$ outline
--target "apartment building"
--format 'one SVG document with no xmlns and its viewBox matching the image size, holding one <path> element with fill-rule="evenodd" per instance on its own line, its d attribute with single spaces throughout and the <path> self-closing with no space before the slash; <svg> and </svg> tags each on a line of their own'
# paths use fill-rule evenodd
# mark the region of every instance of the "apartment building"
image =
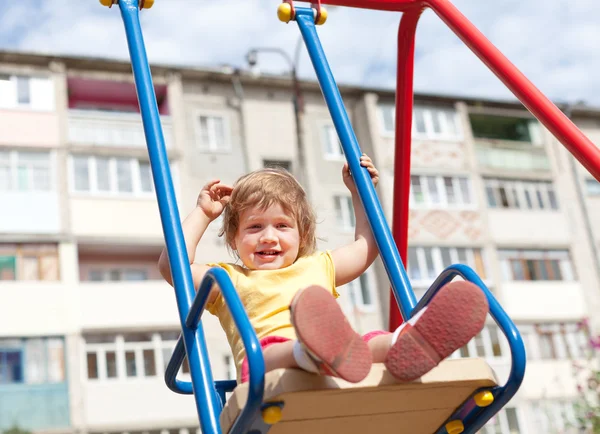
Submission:
<svg viewBox="0 0 600 434">
<path fill-rule="evenodd" d="M 83 432 L 96 433 L 189 432 L 198 428 L 193 399 L 168 392 L 161 377 L 178 335 L 179 326 L 172 289 L 159 276 L 155 264 L 162 248 L 162 231 L 129 64 L 107 60 L 42 56 L 0 52 L 0 199 L 11 208 L 0 216 L 0 431 L 15 426 L 37 432 Z M 587 332 L 577 324 L 598 310 L 598 274 L 593 252 L 599 232 L 585 224 L 594 211 L 597 189 L 557 143 L 519 104 L 418 94 L 414 110 L 408 274 L 419 298 L 445 266 L 458 262 L 468 264 L 479 273 L 522 332 L 528 351 L 528 370 L 523 387 L 507 408 L 486 426 L 485 433 L 565 432 L 577 392 L 570 361 L 582 357 Z M 352 239 L 354 218 L 349 195 L 341 179 L 343 155 L 328 112 L 316 83 L 304 83 L 304 168 L 298 154 L 290 81 L 284 77 L 254 77 L 225 70 L 185 69 L 153 66 L 154 83 L 181 219 L 191 211 L 203 184 L 214 177 L 230 184 L 247 171 L 270 165 L 283 166 L 306 179 L 305 184 L 319 217 L 319 248 L 330 249 Z M 393 199 L 393 92 L 342 86 L 345 103 L 363 150 L 371 155 L 382 173 L 378 192 L 386 213 L 391 218 Z M 358 331 L 386 328 L 390 285 L 379 260 L 364 276 L 340 289 L 342 306 Z M 479 336 L 454 356 L 486 358 L 504 382 L 510 368 L 509 350 L 498 328 L 491 321 Z M 235 376 L 227 343 L 215 318 L 206 314 L 204 324 L 214 375 L 218 380 Z M 232 260 L 218 232 L 218 220 L 210 227 L 195 255 L 198 262 Z M 573 115 L 593 140 L 600 128 L 596 110 L 580 107 Z"/>
</svg>

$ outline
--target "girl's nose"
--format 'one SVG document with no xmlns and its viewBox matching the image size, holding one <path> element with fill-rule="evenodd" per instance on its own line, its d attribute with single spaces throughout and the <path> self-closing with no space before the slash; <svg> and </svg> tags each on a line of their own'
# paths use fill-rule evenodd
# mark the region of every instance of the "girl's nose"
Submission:
<svg viewBox="0 0 600 434">
<path fill-rule="evenodd" d="M 277 241 L 276 234 L 275 236 L 275 232 L 272 227 L 267 227 L 262 233 L 260 239 L 261 242 L 273 242 Z"/>
</svg>

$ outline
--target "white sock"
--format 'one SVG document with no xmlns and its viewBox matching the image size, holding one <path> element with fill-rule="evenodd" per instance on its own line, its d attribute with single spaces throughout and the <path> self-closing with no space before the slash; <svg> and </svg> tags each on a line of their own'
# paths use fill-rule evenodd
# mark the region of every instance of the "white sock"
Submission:
<svg viewBox="0 0 600 434">
<path fill-rule="evenodd" d="M 394 345 L 398 338 L 402 329 L 408 324 L 414 325 L 417 321 L 423 314 L 426 310 L 427 306 L 423 307 L 418 313 L 406 322 L 405 322 L 398 327 L 393 334 L 392 339 L 391 345 Z"/>
<path fill-rule="evenodd" d="M 293 355 L 294 359 L 300 368 L 308 372 L 317 373 L 319 372 L 317 367 L 304 348 L 298 340 L 296 340 L 293 346 Z"/>
</svg>

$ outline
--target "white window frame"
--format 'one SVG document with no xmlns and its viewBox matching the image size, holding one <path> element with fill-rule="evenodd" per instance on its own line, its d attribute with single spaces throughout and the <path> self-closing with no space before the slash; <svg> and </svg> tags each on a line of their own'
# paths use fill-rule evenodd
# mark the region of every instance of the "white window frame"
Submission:
<svg viewBox="0 0 600 434">
<path fill-rule="evenodd" d="M 151 341 L 125 342 L 125 334 L 114 334 L 115 340 L 109 343 L 86 343 L 85 336 L 81 336 L 82 348 L 82 368 L 81 378 L 83 382 L 131 382 L 152 380 L 160 381 L 169 361 L 163 354 L 168 351 L 172 354 L 177 341 L 176 339 L 166 339 L 161 335 L 174 333 L 169 331 L 148 332 L 151 336 Z M 154 355 L 155 375 L 145 375 L 143 354 L 144 350 L 152 350 Z M 116 377 L 107 378 L 106 352 L 115 352 L 116 366 Z M 98 378 L 88 378 L 88 370 L 87 357 L 88 353 L 96 354 L 96 361 Z M 127 351 L 133 351 L 135 356 L 136 376 L 127 376 L 126 355 Z"/>
<path fill-rule="evenodd" d="M 481 257 L 485 273 L 485 277 L 484 282 L 489 289 L 494 282 L 490 279 L 490 269 L 483 247 L 443 246 L 431 246 L 420 245 L 416 246 L 409 246 L 409 249 L 415 249 L 417 257 L 419 271 L 422 277 L 414 280 L 410 274 L 412 265 L 408 263 L 407 272 L 413 286 L 420 289 L 428 288 L 439 275 L 447 266 L 444 265 L 442 257 L 442 248 L 448 248 L 450 256 L 451 263 L 456 264 L 461 263 L 458 249 L 465 249 L 467 260 L 467 265 L 477 272 L 475 257 L 475 250 L 479 250 Z M 431 255 L 435 277 L 429 277 L 428 274 L 426 253 L 425 249 L 431 249 Z"/>
<path fill-rule="evenodd" d="M 524 341 L 528 360 L 537 361 L 570 360 L 583 360 L 588 357 L 584 349 L 589 348 L 589 337 L 586 330 L 582 329 L 578 323 L 574 322 L 565 322 L 561 323 L 517 324 L 520 333 Z M 550 334 L 555 354 L 555 357 L 545 357 L 542 348 L 542 341 L 540 337 L 542 333 L 546 334 Z"/>
<path fill-rule="evenodd" d="M 505 407 L 500 411 L 493 416 L 479 432 L 482 434 L 496 434 L 497 432 L 495 428 L 496 425 L 499 426 L 501 434 L 511 434 L 513 431 L 510 430 L 508 421 L 508 417 L 506 413 L 509 409 L 515 412 L 515 414 L 518 426 L 519 432 L 524 432 L 524 419 L 519 407 Z"/>
<path fill-rule="evenodd" d="M 10 174 L 11 185 L 7 191 L 0 188 L 0 192 L 25 193 L 35 192 L 44 193 L 50 193 L 56 190 L 56 176 L 55 172 L 56 162 L 56 155 L 55 151 L 50 151 L 42 149 L 6 149 L 0 147 L 0 153 L 8 153 L 8 159 L 3 161 L 8 163 Z M 18 168 L 21 154 L 24 156 L 28 154 L 45 154 L 48 158 L 43 162 L 47 164 L 47 169 L 49 173 L 48 178 L 50 184 L 47 189 L 34 189 L 32 188 L 24 190 L 17 189 L 18 181 Z M 33 171 L 28 169 L 28 181 L 29 185 L 33 185 Z M 37 164 L 28 163 L 28 168 L 37 166 Z"/>
<path fill-rule="evenodd" d="M 355 221 L 354 208 L 352 202 L 352 197 L 348 194 L 334 194 L 333 198 L 334 204 L 334 213 L 338 227 L 341 232 L 350 232 L 355 230 L 355 225 L 352 225 L 352 215 Z M 340 214 L 338 214 L 338 210 L 337 206 L 338 200 L 340 205 Z"/>
<path fill-rule="evenodd" d="M 495 178 L 484 178 L 486 201 L 486 206 L 491 209 L 497 210 L 514 209 L 525 211 L 540 211 L 551 212 L 560 210 L 560 206 L 554 185 L 551 181 L 508 180 Z M 508 207 L 501 206 L 501 202 L 500 188 L 503 188 L 506 194 Z M 490 204 L 487 190 L 491 188 L 494 199 L 495 205 Z M 553 209 L 550 197 L 550 189 L 553 192 L 557 207 Z M 525 192 L 529 193 L 532 207 L 528 207 Z M 538 199 L 538 193 L 541 195 Z M 542 203 L 540 207 L 540 198 Z"/>
<path fill-rule="evenodd" d="M 464 136 L 458 111 L 452 107 L 439 107 L 423 104 L 415 104 L 413 107 L 412 124 L 411 130 L 413 138 L 419 140 L 432 140 L 449 141 L 454 142 L 463 140 Z M 386 127 L 384 111 L 389 110 L 393 121 L 395 125 L 395 106 L 388 104 L 381 104 L 378 111 L 382 134 L 383 136 L 392 137 L 395 135 L 395 126 L 390 130 Z M 416 118 L 416 110 L 422 111 L 424 117 L 425 127 L 425 133 L 417 131 Z M 441 114 L 450 114 L 454 124 L 455 133 L 452 133 L 448 127 L 448 117 Z M 440 127 L 440 133 L 434 132 L 434 126 L 433 117 L 437 116 Z"/>
<path fill-rule="evenodd" d="M 463 210 L 468 209 L 477 209 L 477 204 L 471 178 L 467 175 L 439 175 L 417 174 L 411 174 L 409 204 L 411 208 L 420 209 L 459 209 Z M 457 203 L 449 204 L 445 184 L 445 178 L 450 178 L 452 181 L 453 189 L 457 199 Z M 412 181 L 413 177 L 418 177 L 421 186 L 423 197 L 423 202 L 417 202 L 413 190 L 413 185 Z M 432 200 L 432 195 L 430 190 L 429 181 L 433 177 L 439 198 L 437 203 Z M 468 190 L 467 194 L 470 201 L 467 201 L 460 183 L 461 178 L 466 180 L 466 185 Z"/>
<path fill-rule="evenodd" d="M 362 275 L 367 284 L 366 292 L 367 291 L 371 301 L 370 303 L 365 303 L 362 291 L 363 287 L 362 286 L 361 278 L 359 277 L 347 284 L 347 290 L 354 306 L 364 312 L 375 312 L 377 306 L 375 286 L 376 284 L 373 270 L 371 265 Z"/>
<path fill-rule="evenodd" d="M 71 154 L 69 157 L 69 174 L 70 194 L 76 196 L 89 196 L 113 198 L 129 198 L 150 199 L 155 197 L 154 183 L 152 177 L 152 172 L 150 172 L 151 179 L 150 186 L 152 191 L 142 191 L 142 184 L 140 170 L 140 165 L 148 162 L 134 157 L 106 156 L 83 154 Z M 129 160 L 130 168 L 130 172 L 132 179 L 132 192 L 122 192 L 118 190 L 117 160 Z M 87 166 L 89 190 L 77 190 L 75 183 L 75 158 L 87 158 Z M 109 191 L 103 191 L 98 188 L 97 169 L 97 160 L 105 158 L 109 160 L 109 165 L 108 169 L 109 177 Z"/>
<path fill-rule="evenodd" d="M 26 109 L 32 111 L 46 112 L 55 110 L 55 96 L 53 80 L 51 76 L 40 74 L 34 74 L 34 75 L 8 71 L 0 71 L 0 77 L 8 77 L 8 80 L 0 80 L 9 82 L 9 93 L 0 84 L 0 109 Z M 18 102 L 18 81 L 20 78 L 27 79 L 28 83 L 29 101 L 25 103 Z M 50 98 L 47 102 L 39 98 L 39 83 L 46 82 L 51 90 Z"/>
<path fill-rule="evenodd" d="M 335 126 L 332 122 L 325 122 L 320 125 L 320 134 L 324 158 L 329 161 L 344 161 L 345 157 L 341 145 Z"/>
<path fill-rule="evenodd" d="M 230 126 L 230 121 L 229 117 L 226 113 L 214 111 L 197 110 L 195 111 L 193 120 L 194 124 L 194 130 L 196 146 L 201 152 L 218 153 L 230 153 L 232 150 L 232 140 Z M 215 139 L 214 121 L 211 120 L 219 117 L 223 123 L 224 145 L 219 147 Z M 200 117 L 207 117 L 210 122 L 209 131 L 209 137 L 210 143 L 206 145 L 202 143 L 202 135 L 200 123 Z"/>
<path fill-rule="evenodd" d="M 569 249 L 557 249 L 553 250 L 535 249 L 504 249 L 498 249 L 498 258 L 500 262 L 503 281 L 536 282 L 570 282 L 577 281 Z M 558 259 L 562 280 L 514 280 L 510 260 L 546 260 L 548 259 Z"/>
<path fill-rule="evenodd" d="M 506 339 L 501 329 L 494 323 L 487 323 L 478 335 L 469 341 L 466 346 L 455 351 L 450 357 L 454 359 L 462 357 L 462 353 L 466 351 L 466 358 L 483 358 L 489 361 L 500 362 L 507 362 L 510 358 L 510 348 Z M 496 333 L 498 340 L 500 355 L 494 355 L 493 345 L 492 330 Z M 481 343 L 483 344 L 483 352 L 478 351 L 477 339 L 481 339 Z"/>
</svg>

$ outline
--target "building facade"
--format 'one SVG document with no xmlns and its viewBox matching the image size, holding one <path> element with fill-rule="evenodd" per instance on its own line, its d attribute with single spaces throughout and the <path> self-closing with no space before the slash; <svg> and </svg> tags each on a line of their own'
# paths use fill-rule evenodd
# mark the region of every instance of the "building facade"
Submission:
<svg viewBox="0 0 600 434">
<path fill-rule="evenodd" d="M 4 52 L 0 54 L 0 200 L 6 206 L 0 221 L 0 431 L 16 426 L 33 432 L 84 433 L 191 432 L 199 427 L 192 397 L 170 393 L 163 383 L 163 373 L 178 335 L 179 325 L 173 289 L 160 278 L 156 264 L 163 245 L 162 230 L 130 66 L 125 62 Z M 583 357 L 590 332 L 581 324 L 589 317 L 592 328 L 598 330 L 600 300 L 597 253 L 600 232 L 591 224 L 600 208 L 598 185 L 526 110 L 514 103 L 417 94 L 414 109 L 408 273 L 418 299 L 444 267 L 454 263 L 468 264 L 478 272 L 519 328 L 527 345 L 528 365 L 524 385 L 509 405 L 483 429 L 487 433 L 567 433 L 578 391 L 571 363 Z M 350 196 L 340 177 L 344 159 L 331 119 L 316 83 L 304 82 L 303 150 L 298 149 L 290 81 L 280 77 L 255 77 L 230 71 L 152 66 L 154 84 L 181 220 L 194 208 L 201 186 L 214 177 L 230 184 L 247 171 L 276 164 L 302 177 L 318 216 L 319 249 L 331 249 L 353 239 L 354 216 Z M 342 86 L 345 104 L 362 149 L 372 157 L 382 173 L 378 193 L 389 220 L 393 204 L 394 119 L 393 92 Z M 365 274 L 340 290 L 342 307 L 358 331 L 387 328 L 390 285 L 380 259 Z M 485 357 L 504 382 L 510 369 L 510 350 L 498 329 L 491 320 L 482 333 L 454 357 Z M 229 347 L 217 320 L 207 313 L 203 320 L 215 379 L 235 378 Z M 196 262 L 232 261 L 214 221 L 196 251 Z M 577 106 L 569 114 L 596 144 L 600 139 L 600 111 Z M 180 375 L 184 380 L 189 372 L 185 364 Z"/>
</svg>

